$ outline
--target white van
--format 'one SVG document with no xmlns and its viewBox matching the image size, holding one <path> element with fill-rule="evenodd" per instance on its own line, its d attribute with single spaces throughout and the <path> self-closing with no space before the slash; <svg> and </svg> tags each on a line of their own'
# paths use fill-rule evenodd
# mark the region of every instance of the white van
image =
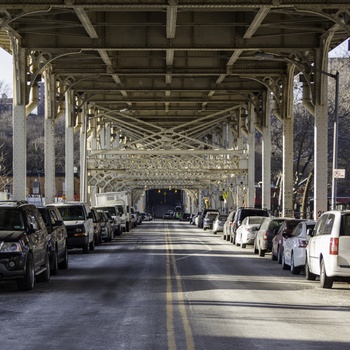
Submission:
<svg viewBox="0 0 350 350">
<path fill-rule="evenodd" d="M 315 228 L 312 233 L 306 250 L 307 254 L 305 269 L 306 280 L 315 280 L 316 276 L 320 276 L 320 284 L 322 288 L 331 288 L 334 280 L 339 279 L 350 278 L 350 210 L 346 211 L 335 211 L 324 212 L 317 221 Z"/>
</svg>

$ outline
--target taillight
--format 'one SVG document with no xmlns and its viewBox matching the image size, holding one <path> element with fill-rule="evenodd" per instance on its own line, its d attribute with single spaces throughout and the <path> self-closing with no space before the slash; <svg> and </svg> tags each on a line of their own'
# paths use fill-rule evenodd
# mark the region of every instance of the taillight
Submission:
<svg viewBox="0 0 350 350">
<path fill-rule="evenodd" d="M 330 238 L 330 242 L 329 253 L 331 255 L 338 255 L 339 238 Z"/>
<path fill-rule="evenodd" d="M 268 239 L 268 235 L 266 230 L 263 235 L 263 240 L 267 240 Z"/>
<path fill-rule="evenodd" d="M 300 248 L 304 248 L 306 247 L 308 242 L 305 240 L 303 240 L 299 239 L 298 242 L 298 247 Z"/>
</svg>

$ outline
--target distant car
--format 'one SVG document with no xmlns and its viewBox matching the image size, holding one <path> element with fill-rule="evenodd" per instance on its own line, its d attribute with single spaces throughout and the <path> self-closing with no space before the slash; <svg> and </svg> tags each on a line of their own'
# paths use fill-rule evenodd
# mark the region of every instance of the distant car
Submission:
<svg viewBox="0 0 350 350">
<path fill-rule="evenodd" d="M 235 213 L 235 211 L 231 211 L 228 215 L 228 216 L 224 224 L 223 229 L 223 237 L 222 235 L 223 240 L 231 241 L 230 240 L 231 232 L 231 228 L 233 221 Z"/>
<path fill-rule="evenodd" d="M 300 222 L 294 229 L 291 234 L 291 237 L 287 238 L 285 242 L 282 257 L 282 269 L 290 269 L 292 274 L 300 274 L 301 270 L 304 268 L 306 259 L 306 249 L 310 236 L 311 235 L 307 234 L 312 232 L 315 226 L 316 222 L 312 220 L 307 220 L 309 221 Z"/>
<path fill-rule="evenodd" d="M 264 257 L 266 252 L 271 252 L 272 246 L 272 239 L 277 233 L 280 227 L 287 218 L 281 218 L 267 217 L 261 224 L 258 231 L 256 233 L 254 241 L 254 254 L 259 254 L 260 257 Z"/>
<path fill-rule="evenodd" d="M 300 222 L 305 221 L 305 219 L 286 219 L 282 224 L 279 229 L 277 233 L 273 238 L 272 240 L 271 259 L 278 262 L 280 265 L 282 262 L 282 258 L 285 240 L 290 237 L 292 232 L 294 229 Z"/>
<path fill-rule="evenodd" d="M 163 214 L 163 219 L 173 219 L 174 212 L 172 211 L 174 210 L 169 210 Z"/>
<path fill-rule="evenodd" d="M 350 210 L 340 211 L 333 210 L 323 213 L 317 221 L 314 231 L 313 231 L 306 249 L 307 257 L 305 267 L 305 275 L 307 280 L 315 280 L 316 276 L 320 276 L 320 286 L 323 288 L 332 288 L 334 280 L 341 280 L 350 281 Z"/>
<path fill-rule="evenodd" d="M 236 245 L 240 245 L 242 248 L 246 248 L 246 245 L 250 244 L 254 244 L 254 240 L 256 233 L 265 217 L 261 216 L 248 216 L 243 220 L 241 224 L 238 228 L 236 232 Z"/>
<path fill-rule="evenodd" d="M 207 212 L 203 220 L 203 230 L 212 229 L 213 227 L 213 223 L 215 219 L 218 214 L 215 210 L 215 212 L 208 211 L 210 212 Z"/>
<path fill-rule="evenodd" d="M 101 228 L 101 221 L 99 213 L 97 208 L 91 208 L 91 211 L 93 215 L 94 236 L 94 238 L 96 247 L 102 243 Z"/>
<path fill-rule="evenodd" d="M 236 242 L 236 232 L 238 228 L 241 224 L 245 217 L 250 216 L 260 216 L 269 217 L 270 215 L 269 211 L 266 209 L 252 208 L 244 207 L 240 207 L 235 212 L 231 227 L 230 239 L 231 243 L 235 244 Z"/>
<path fill-rule="evenodd" d="M 217 214 L 213 222 L 213 226 L 212 230 L 214 234 L 217 234 L 219 232 L 223 232 L 223 229 L 225 221 L 227 220 L 228 214 Z"/>
<path fill-rule="evenodd" d="M 218 209 L 210 208 L 206 208 L 198 217 L 198 225 L 196 225 L 200 228 L 204 228 L 204 219 L 206 216 L 207 212 L 210 212 L 214 213 L 219 214 L 219 210 Z"/>
<path fill-rule="evenodd" d="M 109 242 L 111 242 L 113 237 L 113 228 L 114 220 L 108 211 L 100 210 L 98 210 L 99 217 L 101 229 L 101 237 L 102 241 Z"/>
<path fill-rule="evenodd" d="M 189 213 L 187 213 L 181 212 L 179 220 L 182 221 L 189 221 L 190 219 L 191 214 Z"/>
<path fill-rule="evenodd" d="M 58 273 L 58 269 L 68 269 L 68 256 L 67 235 L 67 231 L 60 213 L 56 207 L 52 205 L 48 205 L 44 207 L 37 207 L 40 213 L 46 226 L 49 236 L 50 267 L 51 273 L 52 275 L 56 275 Z"/>
<path fill-rule="evenodd" d="M 68 249 L 81 248 L 84 254 L 87 254 L 91 249 L 91 251 L 95 249 L 94 231 L 93 222 L 93 215 L 90 208 L 88 204 L 83 202 L 69 202 L 65 203 L 59 204 L 54 204 L 58 209 L 62 217 L 67 230 L 68 238 Z"/>
<path fill-rule="evenodd" d="M 50 279 L 50 265 L 49 238 L 47 229 L 41 215 L 35 205 L 22 201 L 0 202 L 0 281 L 11 280 L 16 280 L 18 289 L 21 290 L 30 290 L 34 289 L 35 278 L 37 282 L 48 282 Z"/>
</svg>

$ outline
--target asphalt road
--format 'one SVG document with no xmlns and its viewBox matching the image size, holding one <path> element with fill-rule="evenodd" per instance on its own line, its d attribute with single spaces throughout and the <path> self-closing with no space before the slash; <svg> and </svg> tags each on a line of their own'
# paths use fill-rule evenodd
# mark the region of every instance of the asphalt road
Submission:
<svg viewBox="0 0 350 350">
<path fill-rule="evenodd" d="M 0 350 L 60 349 L 69 350 L 170 349 L 214 349 L 254 350 L 259 349 L 350 349 L 350 285 L 346 283 L 335 283 L 332 290 L 322 290 L 317 282 L 307 282 L 304 275 L 293 276 L 270 258 L 269 253 L 263 258 L 254 255 L 251 246 L 244 249 L 234 246 L 208 231 L 204 231 L 183 222 L 159 220 L 145 223 L 109 243 L 104 243 L 89 254 L 83 255 L 80 250 L 72 250 L 69 254 L 69 268 L 52 277 L 49 283 L 37 283 L 32 292 L 19 292 L 14 282 L 0 283 Z"/>
</svg>

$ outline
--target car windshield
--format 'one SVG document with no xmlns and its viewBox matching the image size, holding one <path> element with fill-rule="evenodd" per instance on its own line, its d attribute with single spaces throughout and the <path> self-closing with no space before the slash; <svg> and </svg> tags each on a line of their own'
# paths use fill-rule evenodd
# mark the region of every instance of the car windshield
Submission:
<svg viewBox="0 0 350 350">
<path fill-rule="evenodd" d="M 65 207 L 60 207 L 58 208 L 64 221 L 83 220 L 85 219 L 85 217 L 83 209 L 81 206 L 63 206 Z"/>
<path fill-rule="evenodd" d="M 7 208 L 4 208 L 0 209 L 0 230 L 6 230 L 10 231 L 17 230 L 24 230 L 25 226 L 24 224 L 23 217 L 20 211 Z"/>
</svg>

